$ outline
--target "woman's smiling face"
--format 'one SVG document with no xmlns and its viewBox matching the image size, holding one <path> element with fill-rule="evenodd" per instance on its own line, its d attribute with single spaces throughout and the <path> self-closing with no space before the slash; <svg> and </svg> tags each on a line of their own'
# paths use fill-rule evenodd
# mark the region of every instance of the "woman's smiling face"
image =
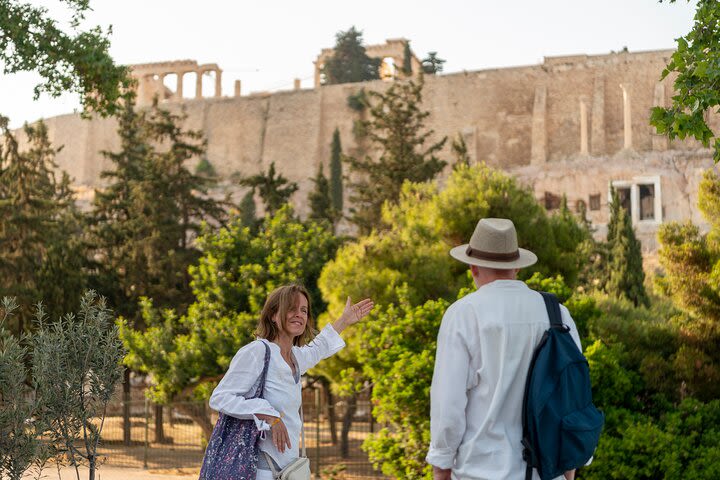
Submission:
<svg viewBox="0 0 720 480">
<path fill-rule="evenodd" d="M 290 336 L 294 338 L 304 333 L 307 324 L 309 308 L 307 299 L 303 294 L 297 293 L 293 306 L 288 310 L 284 325 L 277 325 Z"/>
</svg>

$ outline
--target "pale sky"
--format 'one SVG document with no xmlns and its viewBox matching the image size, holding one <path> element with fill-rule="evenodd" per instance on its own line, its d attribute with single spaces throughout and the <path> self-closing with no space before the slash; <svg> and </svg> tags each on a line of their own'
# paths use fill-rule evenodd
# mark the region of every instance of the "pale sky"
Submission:
<svg viewBox="0 0 720 480">
<path fill-rule="evenodd" d="M 87 25 L 113 26 L 111 53 L 118 63 L 127 64 L 192 59 L 201 63 L 217 63 L 223 71 L 223 94 L 232 96 L 234 80 L 241 79 L 244 93 L 292 89 L 293 78 L 301 78 L 303 89 L 313 86 L 313 62 L 322 48 L 333 46 L 336 32 L 355 26 L 361 30 L 366 44 L 382 43 L 389 38 L 408 38 L 417 57 L 423 59 L 429 51 L 437 51 L 440 58 L 446 59 L 445 73 L 541 63 L 544 56 L 609 53 L 627 47 L 632 51 L 675 48 L 674 39 L 687 33 L 691 29 L 696 2 L 659 3 L 655 0 L 443 0 L 366 0 L 359 2 L 336 0 L 202 0 L 91 0 L 93 12 L 89 14 Z M 0 113 L 9 117 L 13 126 L 41 118 L 72 112 L 79 104 L 72 95 L 50 100 L 46 95 L 33 102 L 32 87 L 39 82 L 33 74 L 0 75 Z M 32 1 L 49 6 L 54 16 L 61 15 L 56 0 Z"/>
</svg>

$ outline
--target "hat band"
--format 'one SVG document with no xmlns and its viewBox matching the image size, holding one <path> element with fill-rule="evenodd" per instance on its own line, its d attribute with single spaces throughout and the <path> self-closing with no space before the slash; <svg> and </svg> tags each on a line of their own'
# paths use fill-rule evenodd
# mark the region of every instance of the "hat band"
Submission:
<svg viewBox="0 0 720 480">
<path fill-rule="evenodd" d="M 506 253 L 496 252 L 488 252 L 472 248 L 469 244 L 465 254 L 471 257 L 483 260 L 496 261 L 512 261 L 516 260 L 520 257 L 520 253 L 518 249 L 513 252 Z"/>
</svg>

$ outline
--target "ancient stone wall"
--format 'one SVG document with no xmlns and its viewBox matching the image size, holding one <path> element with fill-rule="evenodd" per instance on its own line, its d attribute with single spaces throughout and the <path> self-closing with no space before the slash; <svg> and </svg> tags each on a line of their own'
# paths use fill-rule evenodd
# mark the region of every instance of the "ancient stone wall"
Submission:
<svg viewBox="0 0 720 480">
<path fill-rule="evenodd" d="M 572 208 L 584 202 L 591 220 L 600 226 L 607 221 L 608 188 L 611 181 L 627 189 L 637 228 L 651 238 L 660 221 L 690 218 L 701 222 L 696 206 L 697 185 L 702 171 L 712 165 L 710 151 L 691 141 L 671 143 L 655 134 L 647 122 L 651 106 L 671 103 L 672 79 L 658 81 L 672 51 L 635 53 L 623 52 L 597 56 L 547 57 L 541 65 L 470 72 L 425 77 L 424 107 L 431 112 L 427 126 L 435 131 L 434 140 L 460 133 L 465 138 L 471 159 L 511 171 L 533 187 L 538 197 L 552 209 L 561 195 L 566 194 Z M 253 175 L 275 162 L 278 170 L 301 187 L 293 199 L 300 213 L 307 213 L 306 198 L 319 162 L 328 163 L 333 130 L 339 128 L 344 152 L 357 153 L 364 144 L 353 134 L 353 125 L 360 115 L 348 107 L 347 98 L 362 88 L 379 90 L 389 88 L 388 82 L 379 81 L 247 96 L 188 99 L 171 96 L 161 104 L 166 108 L 187 112 L 187 127 L 202 130 L 208 139 L 207 157 L 222 179 L 220 190 L 232 192 L 237 200 L 242 192 L 229 180 L 234 174 Z M 46 120 L 54 145 L 65 145 L 57 160 L 85 191 L 101 185 L 99 173 L 110 166 L 99 152 L 119 148 L 114 121 L 106 119 L 81 120 L 78 115 L 66 115 Z M 441 155 L 451 161 L 449 144 Z M 660 210 L 648 213 L 655 201 Z M 712 126 L 718 128 L 718 118 L 712 117 Z"/>
</svg>

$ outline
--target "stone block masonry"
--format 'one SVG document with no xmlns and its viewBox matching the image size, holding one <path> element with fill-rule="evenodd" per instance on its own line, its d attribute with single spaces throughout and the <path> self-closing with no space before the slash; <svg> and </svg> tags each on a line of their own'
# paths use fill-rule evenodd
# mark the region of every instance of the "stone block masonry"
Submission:
<svg viewBox="0 0 720 480">
<path fill-rule="evenodd" d="M 431 141 L 463 134 L 472 162 L 484 162 L 518 175 L 535 190 L 538 199 L 567 195 L 571 207 L 600 203 L 599 209 L 587 209 L 591 221 L 602 226 L 607 220 L 608 186 L 613 182 L 636 182 L 635 195 L 646 195 L 632 205 L 653 205 L 657 196 L 660 212 L 637 214 L 639 230 L 653 232 L 661 220 L 690 218 L 700 221 L 696 206 L 696 186 L 703 169 L 712 166 L 711 152 L 693 141 L 671 142 L 654 134 L 648 123 L 650 109 L 655 105 L 670 105 L 673 79 L 658 80 L 673 51 L 630 52 L 591 56 L 547 57 L 541 65 L 425 76 L 424 108 L 431 112 L 426 125 L 435 132 Z M 188 112 L 187 127 L 204 131 L 208 141 L 207 158 L 220 176 L 222 189 L 230 191 L 238 201 L 242 192 L 229 180 L 234 174 L 251 175 L 267 169 L 272 161 L 283 175 L 301 185 L 293 200 L 301 216 L 309 211 L 306 200 L 318 163 L 329 163 L 332 132 L 339 127 L 344 152 L 364 152 L 367 141 L 354 137 L 353 126 L 360 114 L 347 106 L 347 98 L 361 89 L 380 90 L 388 88 L 389 82 L 377 81 L 356 84 L 346 84 L 239 97 L 239 84 L 233 97 L 220 96 L 183 99 L 175 91 L 160 98 L 163 108 Z M 110 166 L 99 152 L 119 149 L 114 120 L 103 119 L 81 120 L 78 115 L 66 115 L 47 119 L 51 139 L 56 146 L 64 145 L 56 160 L 73 177 L 80 190 L 101 187 L 100 172 Z M 221 70 L 215 65 L 198 66 L 194 61 L 133 66 L 133 71 L 149 81 L 146 90 L 164 74 L 190 69 L 199 76 L 208 69 L 220 77 Z M 710 116 L 711 128 L 719 128 L 717 116 Z M 449 142 L 441 155 L 451 161 Z"/>
</svg>

